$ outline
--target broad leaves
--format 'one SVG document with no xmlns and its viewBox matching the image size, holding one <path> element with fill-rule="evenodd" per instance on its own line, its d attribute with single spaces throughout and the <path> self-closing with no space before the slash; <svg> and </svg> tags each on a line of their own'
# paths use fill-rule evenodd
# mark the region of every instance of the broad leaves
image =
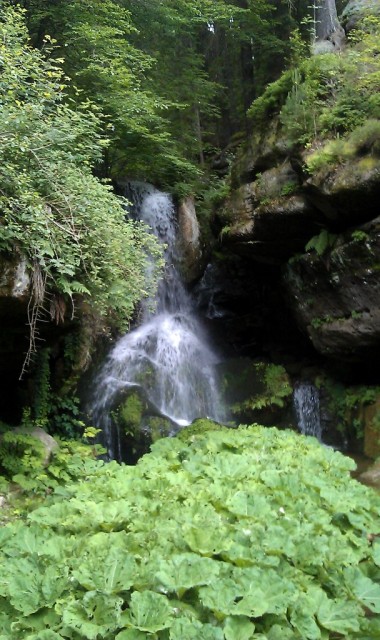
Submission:
<svg viewBox="0 0 380 640">
<path fill-rule="evenodd" d="M 380 557 L 377 540 L 372 547 L 370 534 L 380 530 L 380 502 L 376 494 L 347 477 L 349 465 L 342 456 L 294 434 L 257 426 L 195 435 L 187 442 L 172 438 L 158 441 L 136 467 L 130 468 L 111 464 L 92 469 L 91 481 L 67 486 L 25 521 L 8 525 L 1 530 L 0 619 L 9 640 L 19 640 L 23 633 L 51 640 L 47 632 L 78 640 L 200 640 L 332 640 L 337 634 L 359 640 L 377 639 L 380 589 L 376 579 Z"/>
</svg>

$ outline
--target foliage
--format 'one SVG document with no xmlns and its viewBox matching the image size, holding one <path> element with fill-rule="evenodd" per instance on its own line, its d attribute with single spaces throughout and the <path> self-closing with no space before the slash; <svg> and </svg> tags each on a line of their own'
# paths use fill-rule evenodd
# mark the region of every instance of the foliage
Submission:
<svg viewBox="0 0 380 640">
<path fill-rule="evenodd" d="M 60 396 L 56 394 L 52 394 L 46 422 L 50 433 L 61 437 L 65 439 L 77 439 L 85 427 L 84 423 L 80 418 L 80 401 L 78 397 L 73 395 L 66 395 Z"/>
<path fill-rule="evenodd" d="M 317 235 L 312 237 L 306 245 L 305 247 L 305 251 L 309 251 L 314 250 L 318 256 L 322 256 L 327 250 L 332 248 L 335 244 L 337 239 L 337 234 L 334 234 L 325 229 L 324 229 Z"/>
<path fill-rule="evenodd" d="M 288 70 L 281 75 L 279 79 L 270 84 L 262 95 L 254 101 L 248 111 L 248 115 L 253 125 L 257 127 L 265 122 L 266 119 L 279 112 L 287 97 L 292 87 L 292 72 Z"/>
<path fill-rule="evenodd" d="M 102 461 L 97 460 L 98 456 L 104 453 L 104 449 L 98 445 L 91 445 L 78 441 L 71 440 L 67 441 L 57 439 L 58 444 L 58 448 L 52 452 L 51 458 L 48 464 L 23 465 L 23 468 L 12 476 L 12 481 L 18 485 L 24 492 L 42 495 L 48 494 L 59 487 L 63 487 L 68 483 L 75 481 L 86 479 L 90 475 L 99 467 L 103 465 Z M 96 434 L 87 431 L 85 438 L 87 440 L 94 438 Z"/>
<path fill-rule="evenodd" d="M 258 385 L 254 392 L 246 399 L 241 402 L 235 403 L 232 407 L 233 414 L 238 416 L 242 413 L 259 410 L 267 408 L 284 407 L 292 394 L 292 389 L 286 372 L 284 366 L 259 362 L 253 364 L 254 375 L 257 379 Z"/>
<path fill-rule="evenodd" d="M 343 139 L 339 138 L 328 142 L 308 156 L 306 163 L 306 167 L 310 173 L 314 173 L 331 165 L 342 163 L 346 161 L 365 154 L 370 154 L 375 157 L 380 157 L 380 121 L 371 119 L 355 129 Z"/>
<path fill-rule="evenodd" d="M 317 381 L 318 386 L 322 388 L 327 395 L 328 399 L 328 407 L 329 411 L 334 418 L 337 430 L 349 437 L 362 438 L 364 434 L 364 410 L 366 406 L 372 405 L 376 402 L 380 395 L 380 387 L 363 385 L 347 387 L 329 378 L 323 377 Z"/>
<path fill-rule="evenodd" d="M 115 463 L 94 468 L 87 481 L 60 489 L 48 504 L 30 513 L 26 522 L 16 522 L 1 528 L 0 624 L 4 640 L 70 639 L 99 640 L 161 639 L 184 640 L 195 638 L 213 640 L 262 639 L 325 640 L 340 636 L 361 639 L 378 637 L 380 604 L 380 561 L 378 541 L 371 534 L 379 530 L 379 496 L 347 476 L 354 463 L 340 454 L 296 434 L 253 426 L 194 435 L 191 444 L 177 439 L 161 439 L 136 467 L 120 467 Z"/>
<path fill-rule="evenodd" d="M 49 298 L 51 316 L 59 322 L 63 317 L 68 300 L 73 304 L 76 294 L 90 297 L 97 311 L 122 326 L 132 314 L 135 306 L 151 285 L 146 279 L 147 252 L 160 255 L 156 243 L 141 224 L 127 222 L 120 201 L 111 193 L 109 185 L 102 183 L 92 175 L 92 167 L 100 159 L 106 143 L 100 131 L 101 123 L 95 107 L 87 102 L 75 109 L 64 104 L 67 79 L 62 73 L 59 61 L 46 58 L 26 44 L 27 36 L 20 11 L 5 7 L 0 24 L 2 79 L 0 87 L 0 134 L 2 142 L 0 152 L 0 200 L 1 214 L 0 251 L 13 251 L 16 245 L 20 253 L 27 257 L 29 267 L 34 270 L 34 301 L 41 314 L 44 301 Z"/>
<path fill-rule="evenodd" d="M 291 68 L 283 73 L 277 81 L 268 86 L 264 94 L 253 103 L 248 112 L 255 126 L 274 113 L 278 113 L 283 133 L 292 143 L 305 144 L 320 144 L 320 140 L 337 138 L 329 147 L 317 152 L 320 162 L 327 162 L 351 145 L 354 147 L 353 152 L 360 152 L 360 138 L 364 137 L 364 147 L 372 138 L 372 130 L 378 141 L 378 119 L 380 115 L 379 81 L 380 65 L 378 54 L 378 39 L 380 31 L 380 19 L 373 16 L 364 22 L 351 38 L 351 45 L 339 54 L 329 52 L 303 59 L 299 52 L 300 46 L 299 37 L 294 38 Z M 341 138 L 354 131 L 358 131 L 356 140 L 354 133 L 352 138 L 344 148 Z M 317 168 L 314 160 L 308 160 L 308 168 L 313 171 Z"/>
<path fill-rule="evenodd" d="M 17 433 L 10 430 L 2 434 L 0 440 L 0 467 L 2 474 L 11 479 L 13 475 L 20 473 L 34 473 L 42 468 L 45 455 L 45 449 L 42 443 L 31 435 L 24 433 Z"/>
<path fill-rule="evenodd" d="M 205 418 L 201 418 L 194 421 L 188 426 L 181 429 L 177 436 L 180 439 L 186 441 L 191 440 L 195 437 L 203 434 L 210 431 L 218 431 L 222 428 L 220 424 L 209 419 Z"/>
<path fill-rule="evenodd" d="M 134 435 L 141 424 L 144 406 L 142 401 L 137 393 L 131 393 L 123 402 L 114 414 L 114 417 L 118 425 L 128 434 Z"/>
</svg>

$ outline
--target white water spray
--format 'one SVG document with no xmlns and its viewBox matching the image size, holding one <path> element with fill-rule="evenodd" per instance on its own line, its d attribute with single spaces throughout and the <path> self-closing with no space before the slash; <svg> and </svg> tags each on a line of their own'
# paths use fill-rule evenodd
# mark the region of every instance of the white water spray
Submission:
<svg viewBox="0 0 380 640">
<path fill-rule="evenodd" d="M 299 383 L 294 390 L 294 406 L 297 418 L 298 428 L 303 435 L 308 435 L 316 437 L 322 443 L 322 429 L 320 417 L 320 402 L 318 389 L 310 383 Z"/>
<path fill-rule="evenodd" d="M 165 277 L 160 283 L 155 301 L 155 311 L 152 311 L 152 299 L 144 302 L 141 326 L 120 339 L 109 355 L 97 379 L 96 397 L 93 408 L 94 419 L 103 430 L 105 442 L 110 457 L 121 459 L 120 439 L 112 431 L 110 413 L 117 395 L 124 389 L 140 387 L 149 401 L 158 411 L 180 427 L 191 423 L 195 418 L 207 416 L 219 421 L 224 418 L 214 370 L 217 358 L 208 345 L 203 329 L 194 312 L 192 301 L 182 282 L 176 267 L 177 258 L 175 210 L 170 196 L 157 190 L 149 184 L 129 183 L 125 194 L 133 203 L 134 216 L 148 224 L 160 241 L 166 244 L 165 255 Z"/>
</svg>

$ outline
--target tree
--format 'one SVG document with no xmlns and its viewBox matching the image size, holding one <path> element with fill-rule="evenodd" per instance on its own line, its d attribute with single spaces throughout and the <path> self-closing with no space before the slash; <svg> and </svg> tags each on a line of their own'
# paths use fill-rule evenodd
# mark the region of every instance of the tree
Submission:
<svg viewBox="0 0 380 640">
<path fill-rule="evenodd" d="M 151 285 L 146 279 L 147 252 L 159 253 L 155 242 L 142 225 L 126 222 L 124 209 L 110 187 L 93 177 L 93 169 L 100 160 L 107 144 L 102 131 L 104 124 L 95 107 L 87 100 L 78 105 L 67 106 L 67 94 L 70 88 L 58 61 L 47 57 L 27 44 L 27 32 L 21 11 L 5 6 L 0 23 L 0 49 L 1 71 L 0 100 L 0 252 L 16 251 L 24 257 L 33 273 L 32 315 L 30 321 L 33 329 L 38 318 L 47 311 L 57 322 L 63 319 L 65 305 L 71 305 L 73 312 L 77 293 L 91 301 L 95 310 L 115 323 L 123 326 L 131 318 L 136 304 Z M 48 37 L 43 46 L 50 45 Z"/>
<path fill-rule="evenodd" d="M 315 37 L 317 42 L 326 41 L 330 41 L 336 49 L 340 49 L 344 38 L 344 31 L 338 19 L 335 0 L 313 0 L 313 12 L 315 24 Z"/>
</svg>

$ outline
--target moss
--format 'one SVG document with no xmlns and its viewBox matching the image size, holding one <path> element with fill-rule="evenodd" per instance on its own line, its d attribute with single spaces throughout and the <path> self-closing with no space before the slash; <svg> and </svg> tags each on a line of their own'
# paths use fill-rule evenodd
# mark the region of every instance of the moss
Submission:
<svg viewBox="0 0 380 640">
<path fill-rule="evenodd" d="M 113 415 L 119 425 L 125 432 L 127 434 L 134 434 L 140 426 L 141 424 L 143 412 L 143 403 L 137 393 L 131 393 Z"/>
<path fill-rule="evenodd" d="M 327 377 L 320 377 L 316 382 L 318 387 L 322 388 L 326 394 L 328 399 L 327 404 L 328 410 L 335 421 L 335 425 L 338 431 L 346 435 L 348 439 L 353 438 L 360 441 L 363 438 L 366 425 L 366 407 L 374 405 L 380 396 L 380 386 L 363 386 L 365 385 L 347 387 Z M 378 412 L 371 418 L 371 426 L 380 424 L 380 407 Z"/>
<path fill-rule="evenodd" d="M 196 420 L 190 425 L 182 429 L 177 436 L 181 440 L 187 441 L 195 436 L 200 435 L 208 431 L 219 431 L 226 428 L 218 423 L 208 419 L 201 418 Z"/>
<path fill-rule="evenodd" d="M 150 417 L 144 420 L 144 428 L 149 431 L 150 438 L 152 442 L 155 442 L 161 438 L 169 436 L 173 428 L 171 421 L 163 417 L 153 416 L 155 417 Z"/>
<path fill-rule="evenodd" d="M 248 116 L 254 124 L 260 124 L 268 117 L 274 113 L 279 111 L 292 87 L 292 72 L 288 70 L 284 72 L 280 78 L 268 86 L 263 95 L 256 99 L 248 110 Z"/>
<path fill-rule="evenodd" d="M 380 122 L 376 120 L 371 119 L 354 129 L 346 138 L 327 141 L 324 145 L 309 156 L 306 162 L 307 169 L 311 173 L 315 173 L 329 166 L 345 162 L 366 153 L 373 154 L 361 159 L 358 164 L 358 169 L 363 172 L 370 171 L 378 166 L 378 158 L 380 155 Z"/>
</svg>

